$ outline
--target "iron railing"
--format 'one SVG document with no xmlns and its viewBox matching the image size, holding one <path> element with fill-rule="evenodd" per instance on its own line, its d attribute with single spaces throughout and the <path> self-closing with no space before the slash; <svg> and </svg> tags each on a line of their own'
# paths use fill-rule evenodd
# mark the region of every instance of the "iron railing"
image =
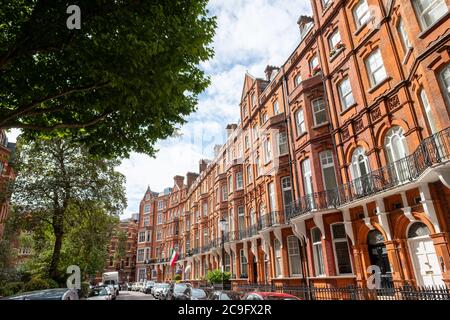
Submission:
<svg viewBox="0 0 450 320">
<path fill-rule="evenodd" d="M 284 217 L 281 212 L 277 211 L 273 211 L 260 216 L 260 217 L 258 221 L 258 230 L 263 230 L 271 227 L 277 225 L 283 224 L 284 222 Z"/>
<path fill-rule="evenodd" d="M 314 211 L 331 209 L 335 209 L 349 203 L 387 190 L 416 180 L 427 168 L 445 161 L 450 160 L 450 127 L 423 140 L 415 152 L 406 157 L 392 163 L 369 173 L 348 183 L 341 185 L 334 189 L 310 194 L 305 196 L 285 207 L 286 220 Z"/>
<path fill-rule="evenodd" d="M 240 292 L 274 292 L 290 294 L 304 300 L 450 300 L 450 289 L 444 286 L 409 286 L 373 289 L 355 286 L 335 287 L 294 286 L 290 286 L 283 284 L 261 285 L 257 284 L 245 284 L 233 283 L 233 290 Z"/>
</svg>

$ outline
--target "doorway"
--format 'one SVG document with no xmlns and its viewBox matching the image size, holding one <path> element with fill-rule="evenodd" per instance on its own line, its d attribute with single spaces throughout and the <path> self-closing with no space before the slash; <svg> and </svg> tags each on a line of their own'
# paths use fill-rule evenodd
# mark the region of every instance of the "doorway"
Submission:
<svg viewBox="0 0 450 320">
<path fill-rule="evenodd" d="M 444 284 L 438 259 L 432 239 L 429 236 L 430 232 L 428 228 L 425 224 L 418 222 L 414 222 L 410 227 L 408 231 L 408 243 L 413 264 L 414 271 L 417 283 L 420 286 L 443 286 Z"/>
<path fill-rule="evenodd" d="M 393 288 L 392 274 L 385 244 L 384 243 L 385 239 L 381 232 L 377 230 L 371 230 L 368 235 L 368 247 L 370 262 L 371 264 L 379 267 L 381 272 L 381 288 Z"/>
</svg>

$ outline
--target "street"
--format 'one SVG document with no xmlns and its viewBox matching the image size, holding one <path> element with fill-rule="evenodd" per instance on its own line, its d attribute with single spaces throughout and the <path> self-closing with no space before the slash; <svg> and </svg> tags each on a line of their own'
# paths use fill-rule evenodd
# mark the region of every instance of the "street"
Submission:
<svg viewBox="0 0 450 320">
<path fill-rule="evenodd" d="M 131 291 L 120 291 L 119 295 L 118 295 L 116 300 L 155 300 L 155 299 L 152 295 L 139 292 Z"/>
</svg>

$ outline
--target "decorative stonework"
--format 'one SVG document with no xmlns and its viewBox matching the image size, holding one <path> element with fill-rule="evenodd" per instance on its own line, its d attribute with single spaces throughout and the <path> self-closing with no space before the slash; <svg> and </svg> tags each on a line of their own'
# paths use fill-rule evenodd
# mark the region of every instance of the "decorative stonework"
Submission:
<svg viewBox="0 0 450 320">
<path fill-rule="evenodd" d="M 381 116 L 381 112 L 379 107 L 375 108 L 371 113 L 371 117 L 372 121 L 374 121 L 378 120 Z"/>
<path fill-rule="evenodd" d="M 342 133 L 342 139 L 345 140 L 349 139 L 350 135 L 348 127 L 344 127 L 346 128 L 343 128 Z"/>
<path fill-rule="evenodd" d="M 354 124 L 354 129 L 356 133 L 358 133 L 363 130 L 364 124 L 363 126 L 363 121 L 362 119 L 358 119 Z"/>
<path fill-rule="evenodd" d="M 396 95 L 392 97 L 388 100 L 388 110 L 391 111 L 395 109 L 400 106 L 400 101 L 398 97 L 398 95 Z"/>
</svg>

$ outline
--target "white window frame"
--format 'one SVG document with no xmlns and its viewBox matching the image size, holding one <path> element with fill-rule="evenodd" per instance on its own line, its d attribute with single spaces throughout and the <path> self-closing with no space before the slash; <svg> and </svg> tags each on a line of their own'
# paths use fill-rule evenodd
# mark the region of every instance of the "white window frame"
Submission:
<svg viewBox="0 0 450 320">
<path fill-rule="evenodd" d="M 359 29 L 361 28 L 370 21 L 371 17 L 369 7 L 366 0 L 360 0 L 357 5 L 353 8 L 353 14 L 355 21 L 356 28 Z M 360 11 L 363 10 L 365 11 Z"/>
<path fill-rule="evenodd" d="M 325 150 L 319 153 L 319 154 L 323 183 L 324 187 L 326 188 L 326 184 L 325 175 L 324 169 L 331 168 L 333 169 L 333 173 L 335 182 L 335 186 L 334 187 L 330 189 L 326 189 L 327 190 L 333 190 L 336 186 L 337 188 L 337 180 L 334 162 L 333 152 L 330 150 Z"/>
<path fill-rule="evenodd" d="M 275 237 L 273 241 L 274 255 L 275 273 L 275 277 L 278 278 L 282 277 L 282 265 L 283 267 L 282 260 L 281 244 L 280 241 L 276 238 Z"/>
<path fill-rule="evenodd" d="M 306 132 L 306 128 L 304 114 L 303 108 L 298 110 L 297 110 L 295 114 L 296 126 L 297 132 L 297 136 L 300 136 Z"/>
<path fill-rule="evenodd" d="M 327 116 L 325 100 L 322 98 L 317 98 L 319 99 L 312 100 L 311 103 L 313 114 L 314 122 L 315 126 L 317 126 L 328 122 L 328 118 Z M 318 123 L 318 115 L 322 115 L 323 113 L 324 117 L 323 121 L 319 122 Z"/>
<path fill-rule="evenodd" d="M 299 72 L 295 75 L 294 80 L 294 87 L 298 87 L 301 84 L 302 80 L 301 73 Z"/>
<path fill-rule="evenodd" d="M 421 26 L 422 30 L 426 30 L 432 26 L 444 16 L 448 13 L 448 7 L 444 0 L 431 0 L 429 6 L 425 8 L 421 8 L 422 6 L 420 2 L 422 1 L 420 0 L 413 0 L 413 4 Z M 447 9 L 445 12 L 443 10 L 441 15 L 436 17 L 435 18 L 434 20 L 427 23 L 427 20 L 423 17 L 427 14 L 440 7 L 446 7 Z"/>
<path fill-rule="evenodd" d="M 302 271 L 301 250 L 301 246 L 298 238 L 294 235 L 291 235 L 287 237 L 288 252 L 289 266 L 290 277 L 295 277 L 302 276 Z M 294 268 L 293 266 L 294 266 L 293 256 L 295 256 L 298 261 L 299 273 L 295 273 L 293 272 Z M 294 246 L 298 246 L 298 251 L 299 252 L 294 252 L 297 248 L 293 247 Z"/>
<path fill-rule="evenodd" d="M 270 138 L 266 138 L 264 141 L 264 156 L 265 164 L 269 163 L 272 159 L 272 155 L 271 142 Z"/>
<path fill-rule="evenodd" d="M 286 131 L 282 131 L 277 133 L 277 138 L 278 152 L 279 156 L 282 156 L 288 154 L 288 148 L 287 133 Z"/>
<path fill-rule="evenodd" d="M 250 164 L 246 167 L 247 171 L 247 184 L 249 184 L 253 182 L 253 168 L 251 164 Z"/>
<path fill-rule="evenodd" d="M 275 100 L 273 104 L 273 109 L 274 115 L 276 115 L 280 114 L 280 110 L 278 100 Z"/>
<path fill-rule="evenodd" d="M 283 206 L 285 207 L 291 204 L 293 200 L 292 187 L 291 177 L 290 176 L 286 176 L 282 178 L 281 179 L 282 197 L 283 202 Z M 286 203 L 285 194 L 285 193 L 289 192 L 290 193 L 291 203 Z"/>
<path fill-rule="evenodd" d="M 329 43 L 330 49 L 336 49 L 337 45 L 342 42 L 341 36 L 339 30 L 336 28 L 333 32 L 329 37 L 328 41 Z"/>
<path fill-rule="evenodd" d="M 426 118 L 431 130 L 432 135 L 433 134 L 437 132 L 437 129 L 435 121 L 432 113 L 431 106 L 424 88 L 421 88 L 419 92 L 419 96 L 423 107 L 424 109 Z"/>
<path fill-rule="evenodd" d="M 248 278 L 248 262 L 244 254 L 244 249 L 241 249 L 240 252 L 240 278 Z M 246 273 L 243 273 L 243 267 L 245 264 Z M 245 277 L 242 276 L 244 275 Z"/>
<path fill-rule="evenodd" d="M 138 241 L 138 243 L 142 243 L 145 242 L 145 232 L 141 231 L 143 232 L 139 232 Z"/>
<path fill-rule="evenodd" d="M 381 49 L 377 48 L 365 59 L 366 70 L 372 87 L 375 87 L 381 83 L 387 78 L 387 74 L 382 56 Z M 381 77 L 375 75 L 380 73 Z"/>
<path fill-rule="evenodd" d="M 403 18 L 400 17 L 400 18 L 397 25 L 397 31 L 399 35 L 399 37 L 401 41 L 402 46 L 404 50 L 405 54 L 412 48 L 412 44 L 410 40 L 404 23 Z"/>
<path fill-rule="evenodd" d="M 137 251 L 137 256 L 136 254 L 137 260 L 137 262 L 144 262 L 145 258 L 145 249 L 143 248 L 139 248 Z"/>
<path fill-rule="evenodd" d="M 242 190 L 244 188 L 243 177 L 243 173 L 241 172 L 237 172 L 236 175 L 236 190 Z"/>
<path fill-rule="evenodd" d="M 439 76 L 440 83 L 444 92 L 444 95 L 446 99 L 449 106 L 450 106 L 450 63 L 449 63 L 440 71 Z"/>
<path fill-rule="evenodd" d="M 334 236 L 333 227 L 337 225 L 340 225 L 345 228 L 344 224 L 340 222 L 336 223 L 334 223 L 330 225 L 333 247 L 334 258 L 336 269 L 336 273 L 339 275 L 346 275 L 353 274 L 353 268 L 351 256 L 350 251 L 350 245 L 349 245 L 347 237 L 343 238 L 335 238 Z M 337 242 L 345 242 L 347 245 L 347 251 L 349 256 L 350 266 L 351 272 L 345 273 L 341 273 L 339 270 L 339 266 L 337 254 L 336 245 Z"/>
<path fill-rule="evenodd" d="M 277 207 L 275 190 L 275 186 L 274 182 L 270 182 L 267 187 L 268 189 L 269 199 L 269 203 L 270 211 L 273 212 L 277 211 Z"/>
<path fill-rule="evenodd" d="M 317 227 L 315 227 L 311 229 L 311 240 L 313 251 L 314 269 L 314 273 L 316 277 L 326 276 L 324 261 L 323 249 L 322 236 L 320 229 Z M 320 235 L 319 237 L 319 241 L 314 241 L 314 231 L 318 231 Z"/>
<path fill-rule="evenodd" d="M 352 90 L 351 83 L 348 76 L 339 82 L 338 87 L 339 95 L 342 108 L 342 112 L 346 110 L 355 104 L 355 102 Z"/>
</svg>

